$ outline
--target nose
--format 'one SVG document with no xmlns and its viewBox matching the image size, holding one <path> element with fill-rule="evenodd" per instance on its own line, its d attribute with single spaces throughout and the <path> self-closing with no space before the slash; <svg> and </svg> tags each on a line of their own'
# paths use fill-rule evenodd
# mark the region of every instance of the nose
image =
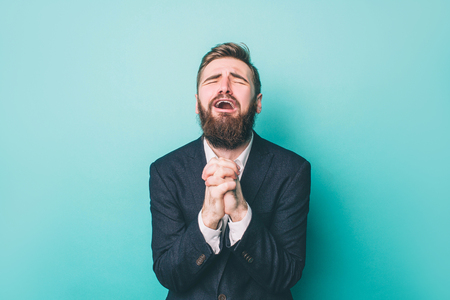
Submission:
<svg viewBox="0 0 450 300">
<path fill-rule="evenodd" d="M 228 94 L 232 95 L 232 92 L 230 82 L 227 76 L 223 76 L 225 77 L 222 77 L 220 82 L 219 89 L 218 93 L 221 94 Z"/>
</svg>

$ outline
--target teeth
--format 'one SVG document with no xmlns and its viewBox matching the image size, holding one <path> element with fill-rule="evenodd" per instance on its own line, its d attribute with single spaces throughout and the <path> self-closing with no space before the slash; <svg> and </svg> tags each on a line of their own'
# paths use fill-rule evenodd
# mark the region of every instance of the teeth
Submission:
<svg viewBox="0 0 450 300">
<path fill-rule="evenodd" d="M 218 108 L 219 107 L 221 103 L 228 103 L 234 110 L 234 106 L 232 102 L 224 100 L 220 100 L 222 101 L 218 101 L 215 106 L 216 107 Z"/>
</svg>

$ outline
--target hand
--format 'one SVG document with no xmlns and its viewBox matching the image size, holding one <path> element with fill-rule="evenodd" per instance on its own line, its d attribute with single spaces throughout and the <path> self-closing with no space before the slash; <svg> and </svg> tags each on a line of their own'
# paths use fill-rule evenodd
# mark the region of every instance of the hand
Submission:
<svg viewBox="0 0 450 300">
<path fill-rule="evenodd" d="M 229 191 L 225 194 L 224 199 L 225 213 L 228 214 L 233 222 L 237 222 L 242 220 L 246 215 L 248 210 L 248 206 L 246 201 L 243 196 L 239 179 L 235 179 L 236 187 L 233 191 Z"/>
<path fill-rule="evenodd" d="M 220 220 L 225 214 L 224 195 L 229 191 L 235 189 L 235 180 L 239 171 L 236 164 L 230 160 L 212 158 L 203 171 L 202 178 L 205 182 L 206 188 L 205 193 L 205 197 L 202 210 L 202 219 L 204 224 L 209 228 L 216 229 Z"/>
<path fill-rule="evenodd" d="M 202 216 L 204 224 L 210 228 L 216 229 L 221 218 L 226 214 L 230 215 L 232 222 L 240 221 L 246 215 L 248 208 L 247 204 L 243 196 L 238 176 L 240 171 L 238 165 L 233 161 L 222 158 L 218 159 L 214 158 L 205 166 L 202 177 L 205 181 L 206 189 L 205 194 L 205 198 L 202 211 Z"/>
<path fill-rule="evenodd" d="M 212 158 L 204 168 L 202 175 L 202 178 L 205 182 L 205 186 L 216 186 L 222 183 L 224 178 L 229 177 L 233 179 L 237 179 L 240 173 L 240 169 L 238 165 L 233 161 L 223 158 Z"/>
</svg>

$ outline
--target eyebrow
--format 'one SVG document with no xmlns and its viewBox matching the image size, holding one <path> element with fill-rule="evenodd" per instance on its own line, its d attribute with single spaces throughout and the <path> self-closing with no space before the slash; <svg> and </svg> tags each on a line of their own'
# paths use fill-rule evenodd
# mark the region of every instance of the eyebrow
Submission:
<svg viewBox="0 0 450 300">
<path fill-rule="evenodd" d="M 244 80 L 246 83 L 250 83 L 247 81 L 247 79 L 240 75 L 232 72 L 229 73 L 234 77 L 237 78 Z"/>
<path fill-rule="evenodd" d="M 223 74 L 220 73 L 210 76 L 204 80 L 203 81 L 202 83 L 204 83 L 210 80 L 213 80 L 218 78 L 222 76 L 222 75 Z M 240 79 L 246 82 L 247 83 L 249 83 L 247 79 L 240 75 L 236 73 L 230 72 L 230 74 L 232 77 Z"/>
<path fill-rule="evenodd" d="M 207 81 L 211 80 L 216 79 L 222 76 L 222 74 L 220 73 L 218 74 L 216 74 L 209 77 L 202 81 L 204 82 L 201 83 L 205 83 Z"/>
</svg>

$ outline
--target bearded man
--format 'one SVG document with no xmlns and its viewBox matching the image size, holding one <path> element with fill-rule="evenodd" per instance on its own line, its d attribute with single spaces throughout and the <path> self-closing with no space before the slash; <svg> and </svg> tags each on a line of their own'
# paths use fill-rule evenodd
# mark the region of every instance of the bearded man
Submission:
<svg viewBox="0 0 450 300">
<path fill-rule="evenodd" d="M 199 116 L 203 134 L 200 138 L 168 154 L 154 162 L 150 168 L 150 202 L 152 217 L 152 231 L 153 269 L 160 283 L 169 290 L 167 299 L 293 299 L 290 290 L 300 279 L 305 263 L 307 213 L 309 209 L 310 179 L 310 165 L 305 159 L 258 136 L 253 130 L 255 115 L 261 112 L 261 85 L 258 72 L 251 62 L 248 49 L 244 44 L 224 43 L 216 46 L 203 57 L 197 77 L 196 112 Z"/>
</svg>

